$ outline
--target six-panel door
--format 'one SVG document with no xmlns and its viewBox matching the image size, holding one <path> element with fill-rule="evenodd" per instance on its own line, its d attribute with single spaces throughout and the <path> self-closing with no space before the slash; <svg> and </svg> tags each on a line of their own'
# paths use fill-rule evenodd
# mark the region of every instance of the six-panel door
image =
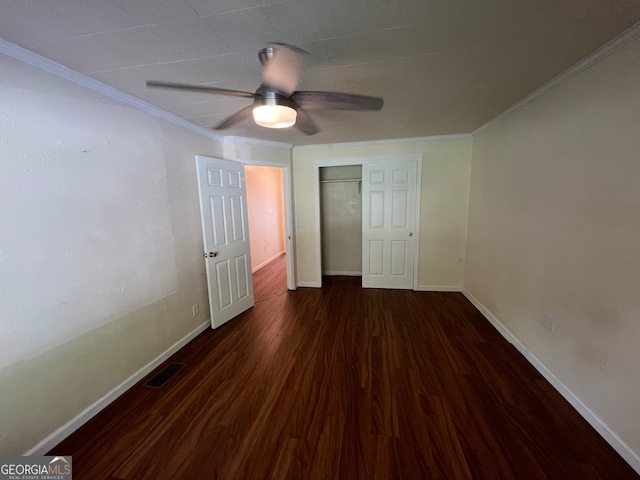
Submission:
<svg viewBox="0 0 640 480">
<path fill-rule="evenodd" d="M 216 328 L 253 306 L 254 302 L 247 210 L 245 176 L 242 163 L 198 156 L 197 165 L 204 247 L 209 294 L 212 327 Z"/>
<path fill-rule="evenodd" d="M 413 255 L 414 247 L 416 187 L 417 177 L 417 164 L 413 162 L 391 162 L 385 163 L 371 162 L 363 165 L 363 188 L 362 193 L 363 227 L 362 231 L 363 251 L 362 267 L 363 271 L 362 287 L 408 289 L 413 288 L 414 260 Z"/>
</svg>

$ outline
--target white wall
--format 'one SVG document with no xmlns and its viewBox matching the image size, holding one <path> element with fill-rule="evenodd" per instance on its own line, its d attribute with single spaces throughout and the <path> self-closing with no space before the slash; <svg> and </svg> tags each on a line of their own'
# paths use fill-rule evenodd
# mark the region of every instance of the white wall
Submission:
<svg viewBox="0 0 640 480">
<path fill-rule="evenodd" d="M 462 287 L 463 269 L 460 259 L 464 260 L 472 141 L 469 135 L 408 141 L 343 144 L 293 148 L 293 161 L 295 196 L 298 282 L 302 285 L 313 285 L 318 277 L 317 243 L 321 233 L 316 230 L 317 201 L 314 182 L 314 162 L 318 160 L 373 157 L 416 154 L 422 154 L 422 178 L 418 283 L 418 289 L 431 289 L 458 290 Z"/>
<path fill-rule="evenodd" d="M 250 164 L 270 165 L 279 166 L 289 166 L 291 163 L 291 155 L 292 145 L 284 143 L 258 140 L 254 139 L 239 137 L 225 137 L 223 147 L 223 159 L 236 160 Z"/>
<path fill-rule="evenodd" d="M 246 165 L 245 170 L 247 193 L 248 220 L 249 224 L 252 268 L 253 272 L 268 263 L 286 250 L 285 229 L 284 193 L 283 172 L 281 168 L 265 167 Z"/>
<path fill-rule="evenodd" d="M 0 455 L 24 453 L 185 336 L 199 328 L 209 318 L 198 203 L 194 155 L 222 156 L 222 146 L 207 138 L 153 117 L 5 56 L 0 56 L 0 251 L 0 419 Z M 198 303 L 201 314 L 192 318 L 191 305 Z"/>
<path fill-rule="evenodd" d="M 640 445 L 640 43 L 639 39 L 576 77 L 546 93 L 542 98 L 474 135 L 467 255 L 464 288 L 520 342 L 533 358 L 537 360 L 610 429 L 612 438 L 618 437 L 634 453 L 625 456 L 638 470 Z M 553 334 L 542 328 L 544 312 L 556 318 Z"/>
</svg>

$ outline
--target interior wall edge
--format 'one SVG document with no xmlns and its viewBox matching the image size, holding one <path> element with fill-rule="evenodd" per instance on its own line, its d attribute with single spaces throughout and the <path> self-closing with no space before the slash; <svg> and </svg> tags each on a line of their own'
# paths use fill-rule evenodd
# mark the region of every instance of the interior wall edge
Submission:
<svg viewBox="0 0 640 480">
<path fill-rule="evenodd" d="M 496 317 L 470 292 L 463 285 L 462 293 L 480 312 L 499 333 L 521 353 L 524 357 L 573 407 L 636 472 L 640 475 L 640 455 L 634 451 L 593 412 L 585 404 L 534 355 L 521 343 L 519 339 L 508 330 L 500 320 Z"/>
</svg>

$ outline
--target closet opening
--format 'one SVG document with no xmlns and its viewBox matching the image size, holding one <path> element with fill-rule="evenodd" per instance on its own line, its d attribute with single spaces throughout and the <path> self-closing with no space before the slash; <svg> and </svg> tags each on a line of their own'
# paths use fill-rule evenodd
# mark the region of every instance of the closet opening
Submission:
<svg viewBox="0 0 640 480">
<path fill-rule="evenodd" d="M 320 213 L 322 276 L 362 276 L 362 165 L 348 165 L 346 166 L 319 167 L 320 197 Z"/>
</svg>

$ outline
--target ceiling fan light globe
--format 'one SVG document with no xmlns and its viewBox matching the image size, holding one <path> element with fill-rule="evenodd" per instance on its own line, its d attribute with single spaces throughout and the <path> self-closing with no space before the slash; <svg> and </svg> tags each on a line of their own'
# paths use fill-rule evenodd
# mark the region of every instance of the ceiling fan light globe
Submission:
<svg viewBox="0 0 640 480">
<path fill-rule="evenodd" d="M 254 121 L 259 125 L 268 128 L 285 128 L 293 126 L 296 121 L 297 113 L 295 109 L 285 105 L 258 105 L 253 110 Z"/>
</svg>

